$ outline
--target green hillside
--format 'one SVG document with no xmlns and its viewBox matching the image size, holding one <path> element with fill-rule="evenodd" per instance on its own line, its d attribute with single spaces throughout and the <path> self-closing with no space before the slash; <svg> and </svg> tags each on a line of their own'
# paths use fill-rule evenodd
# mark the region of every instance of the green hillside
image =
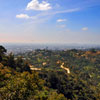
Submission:
<svg viewBox="0 0 100 100">
<path fill-rule="evenodd" d="M 13 55 L 12 53 L 8 54 L 6 54 L 6 49 L 2 46 L 0 46 L 0 100 L 100 100 L 100 50 L 97 50 L 93 49 L 84 51 L 80 50 L 73 49 L 73 50 L 60 51 L 46 50 L 47 49 L 41 50 L 37 50 L 29 52 L 17 54 L 18 55 Z"/>
</svg>

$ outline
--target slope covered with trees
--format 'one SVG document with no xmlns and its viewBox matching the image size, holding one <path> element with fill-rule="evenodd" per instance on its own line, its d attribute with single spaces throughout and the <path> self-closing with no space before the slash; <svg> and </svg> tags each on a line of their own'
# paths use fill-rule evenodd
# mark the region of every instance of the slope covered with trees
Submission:
<svg viewBox="0 0 100 100">
<path fill-rule="evenodd" d="M 2 46 L 0 46 L 0 100 L 100 100 L 100 51 L 98 50 L 93 49 L 85 51 L 72 49 L 74 50 L 61 51 L 43 50 L 37 50 L 30 52 L 23 53 L 15 55 L 15 56 L 11 53 L 7 55 L 6 52 L 7 50 Z M 60 66 L 63 64 L 64 68 L 68 68 L 70 71 L 70 73 L 66 73 L 68 72 Z M 30 66 L 34 68 L 41 68 L 41 70 L 31 70 Z"/>
</svg>

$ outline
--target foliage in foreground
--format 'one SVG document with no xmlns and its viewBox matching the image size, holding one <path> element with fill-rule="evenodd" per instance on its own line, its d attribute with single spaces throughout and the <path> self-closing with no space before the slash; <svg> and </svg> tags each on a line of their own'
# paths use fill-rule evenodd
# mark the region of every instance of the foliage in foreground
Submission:
<svg viewBox="0 0 100 100">
<path fill-rule="evenodd" d="M 54 90 L 50 90 L 50 89 L 44 86 L 44 80 L 40 79 L 37 72 L 32 73 L 30 74 L 29 72 L 25 72 L 21 73 L 17 72 L 12 69 L 8 67 L 6 67 L 1 64 L 0 65 L 0 100 L 65 100 L 67 99 L 63 96 L 65 95 L 59 94 L 55 91 Z"/>
<path fill-rule="evenodd" d="M 100 100 L 100 75 L 99 77 L 100 69 L 100 51 L 93 51 L 95 50 L 87 51 L 80 51 L 74 50 L 64 51 L 60 51 L 40 50 L 36 50 L 35 52 L 31 52 L 21 55 L 23 56 L 30 59 L 29 63 L 28 60 L 24 60 L 23 57 L 19 57 L 19 55 L 15 58 L 13 54 L 6 55 L 6 50 L 4 47 L 0 46 L 0 100 Z M 62 62 L 71 69 L 71 74 L 68 74 L 63 70 L 59 67 Z M 31 64 L 33 63 L 35 67 L 39 66 L 40 67 L 44 68 L 40 71 L 38 72 L 34 71 L 31 71 L 29 66 L 30 62 Z"/>
</svg>

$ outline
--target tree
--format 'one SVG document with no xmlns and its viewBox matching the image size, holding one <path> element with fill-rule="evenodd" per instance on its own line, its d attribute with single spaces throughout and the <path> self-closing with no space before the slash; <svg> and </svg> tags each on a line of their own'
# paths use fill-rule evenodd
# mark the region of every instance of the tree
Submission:
<svg viewBox="0 0 100 100">
<path fill-rule="evenodd" d="M 15 56 L 11 53 L 10 53 L 7 58 L 8 58 L 7 63 L 8 66 L 14 69 L 16 68 L 14 57 Z"/>
<path fill-rule="evenodd" d="M 21 72 L 22 72 L 26 71 L 31 72 L 28 62 L 28 61 L 23 60 L 22 57 L 18 57 L 16 61 L 16 71 Z"/>
<path fill-rule="evenodd" d="M 0 46 L 0 62 L 2 61 L 4 54 L 8 51 L 2 46 Z"/>
</svg>

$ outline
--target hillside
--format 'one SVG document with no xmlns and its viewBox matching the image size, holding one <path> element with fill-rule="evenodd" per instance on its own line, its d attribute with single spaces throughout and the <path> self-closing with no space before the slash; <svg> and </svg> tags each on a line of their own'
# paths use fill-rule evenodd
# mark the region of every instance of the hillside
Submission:
<svg viewBox="0 0 100 100">
<path fill-rule="evenodd" d="M 48 50 L 46 49 L 41 50 L 39 49 L 34 51 L 22 53 L 15 55 L 14 56 L 11 52 L 8 56 L 6 53 L 6 49 L 2 46 L 0 46 L 0 100 L 51 100 L 100 100 L 100 50 L 97 50 L 93 49 L 84 51 L 75 49 L 63 51 Z"/>
</svg>

